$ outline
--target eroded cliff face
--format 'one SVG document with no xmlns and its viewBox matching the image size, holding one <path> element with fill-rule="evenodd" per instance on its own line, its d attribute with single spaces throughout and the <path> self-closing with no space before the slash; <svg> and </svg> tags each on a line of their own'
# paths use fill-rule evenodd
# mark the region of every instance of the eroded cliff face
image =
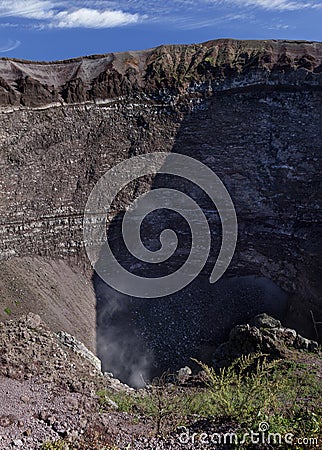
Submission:
<svg viewBox="0 0 322 450">
<path fill-rule="evenodd" d="M 150 50 L 84 57 L 71 60 L 46 63 L 4 59 L 0 59 L 0 101 L 2 105 L 34 107 L 46 105 L 52 103 L 71 104 L 85 102 L 96 102 L 102 100 L 124 97 L 161 99 L 165 102 L 177 101 L 188 95 L 188 102 L 194 94 L 209 92 L 235 87 L 250 86 L 255 84 L 305 86 L 320 86 L 322 77 L 322 49 L 319 43 L 311 42 L 279 41 L 239 41 L 228 39 L 223 39 L 202 44 L 163 46 Z"/>
<path fill-rule="evenodd" d="M 146 51 L 88 57 L 53 63 L 35 63 L 5 59 L 0 60 L 0 88 L 1 120 L 0 134 L 1 200 L 1 255 L 3 259 L 37 254 L 49 258 L 63 258 L 82 265 L 86 262 L 82 239 L 82 220 L 84 207 L 89 194 L 98 179 L 112 166 L 134 155 L 155 151 L 178 152 L 197 158 L 208 165 L 224 182 L 235 204 L 239 225 L 239 238 L 236 253 L 227 275 L 234 276 L 258 275 L 273 281 L 288 294 L 290 303 L 285 321 L 304 335 L 316 338 L 310 315 L 311 309 L 317 320 L 321 320 L 321 253 L 322 85 L 322 44 L 305 42 L 219 40 L 191 46 L 164 46 Z M 116 214 L 140 191 L 149 189 L 154 180 L 148 179 L 129 187 L 115 208 Z"/>
</svg>

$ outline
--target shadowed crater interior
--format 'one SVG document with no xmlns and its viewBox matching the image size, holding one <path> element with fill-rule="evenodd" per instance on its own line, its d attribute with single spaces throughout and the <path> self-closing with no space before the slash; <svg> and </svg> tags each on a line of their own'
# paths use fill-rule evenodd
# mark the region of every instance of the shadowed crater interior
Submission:
<svg viewBox="0 0 322 450">
<path fill-rule="evenodd" d="M 94 275 L 93 280 L 97 298 L 97 343 L 98 355 L 102 361 L 104 370 L 112 373 L 124 382 L 136 387 L 142 386 L 146 380 L 159 375 L 166 370 L 175 370 L 185 365 L 192 365 L 190 357 L 199 358 L 209 363 L 212 352 L 217 345 L 225 340 L 233 326 L 246 320 L 261 312 L 266 312 L 280 319 L 284 318 L 287 306 L 287 294 L 271 281 L 263 277 L 251 276 L 224 278 L 211 285 L 207 277 L 201 275 L 183 290 L 170 296 L 154 299 L 139 299 L 120 294 L 105 284 L 98 275 Z"/>
</svg>

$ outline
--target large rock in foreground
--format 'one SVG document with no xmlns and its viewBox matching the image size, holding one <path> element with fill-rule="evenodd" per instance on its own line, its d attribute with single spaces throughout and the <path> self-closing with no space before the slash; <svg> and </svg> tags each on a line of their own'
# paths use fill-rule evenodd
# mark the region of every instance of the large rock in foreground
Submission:
<svg viewBox="0 0 322 450">
<path fill-rule="evenodd" d="M 246 355 L 252 353 L 261 353 L 270 355 L 272 357 L 285 357 L 290 348 L 318 353 L 319 349 L 317 342 L 305 338 L 298 334 L 295 330 L 283 327 L 280 321 L 273 318 L 265 314 L 261 314 L 252 319 L 247 325 L 238 325 L 232 329 L 228 341 L 217 348 L 213 356 L 213 364 L 215 368 L 223 367 L 228 365 L 234 360 L 242 355 Z"/>
</svg>

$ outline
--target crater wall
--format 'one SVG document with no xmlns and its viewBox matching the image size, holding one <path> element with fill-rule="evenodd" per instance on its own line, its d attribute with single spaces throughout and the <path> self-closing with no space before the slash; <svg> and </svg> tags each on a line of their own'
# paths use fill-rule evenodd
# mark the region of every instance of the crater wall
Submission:
<svg viewBox="0 0 322 450">
<path fill-rule="evenodd" d="M 37 255 L 52 259 L 66 259 L 72 264 L 82 268 L 88 265 L 82 243 L 82 221 L 84 207 L 89 194 L 98 179 L 112 166 L 134 155 L 153 151 L 178 152 L 197 158 L 208 165 L 224 182 L 235 204 L 239 223 L 239 237 L 236 253 L 226 276 L 258 276 L 268 278 L 288 294 L 289 304 L 285 322 L 307 336 L 316 338 L 310 311 L 321 322 L 322 218 L 321 200 L 322 130 L 322 44 L 309 42 L 219 40 L 191 46 L 164 46 L 146 51 L 88 57 L 52 63 L 41 63 L 4 59 L 0 59 L 0 209 L 1 259 Z M 153 179 L 145 179 L 128 188 L 114 205 L 116 215 L 140 192 L 151 188 Z M 205 275 L 213 262 L 210 258 Z"/>
</svg>

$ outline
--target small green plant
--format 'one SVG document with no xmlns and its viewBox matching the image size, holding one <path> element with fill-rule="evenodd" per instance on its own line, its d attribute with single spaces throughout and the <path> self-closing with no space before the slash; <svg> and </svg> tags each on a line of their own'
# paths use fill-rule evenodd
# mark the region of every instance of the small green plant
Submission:
<svg viewBox="0 0 322 450">
<path fill-rule="evenodd" d="M 294 360 L 269 360 L 267 355 L 255 354 L 239 357 L 231 366 L 217 370 L 197 361 L 204 373 L 204 386 L 195 386 L 187 389 L 176 384 L 175 377 L 165 374 L 145 389 L 134 393 L 114 393 L 104 390 L 98 392 L 102 411 L 110 409 L 109 398 L 118 404 L 118 411 L 126 412 L 132 415 L 133 420 L 142 421 L 143 417 L 153 421 L 155 434 L 160 435 L 174 430 L 177 426 L 190 424 L 203 419 L 219 423 L 229 422 L 240 437 L 251 430 L 257 432 L 260 422 L 269 423 L 269 432 L 284 434 L 291 433 L 295 438 L 322 438 L 322 410 L 321 406 L 322 390 L 320 380 L 322 363 L 318 355 L 303 355 L 294 352 Z"/>
<path fill-rule="evenodd" d="M 147 404 L 147 413 L 155 420 L 155 432 L 158 436 L 163 430 L 163 429 L 170 425 L 175 428 L 185 413 L 188 399 L 184 392 L 180 390 L 174 382 L 174 377 L 165 372 L 161 377 L 154 380 L 151 386 L 149 386 L 148 393 L 149 402 Z"/>
<path fill-rule="evenodd" d="M 94 440 L 90 442 L 82 440 L 76 441 L 72 443 L 62 439 L 56 441 L 43 443 L 40 450 L 120 450 L 119 447 L 107 445 L 101 445 L 97 442 L 95 442 L 96 436 L 94 436 Z M 126 447 L 129 448 L 131 447 Z"/>
<path fill-rule="evenodd" d="M 250 430 L 257 431 L 259 422 L 264 421 L 269 422 L 270 432 L 283 434 L 290 433 L 299 438 L 321 438 L 322 425 L 321 392 L 321 385 L 315 371 L 302 362 L 290 361 L 268 361 L 265 355 L 255 354 L 240 357 L 229 367 L 223 368 L 218 371 L 204 364 L 199 362 L 204 371 L 207 388 L 206 391 L 201 391 L 191 404 L 195 413 L 233 421 L 238 424 L 239 434 Z"/>
<path fill-rule="evenodd" d="M 72 448 L 63 440 L 56 440 L 58 441 L 48 442 L 42 444 L 41 450 L 71 450 Z"/>
<path fill-rule="evenodd" d="M 203 60 L 206 62 L 208 62 L 212 65 L 214 65 L 214 58 L 212 57 L 207 57 Z"/>
<path fill-rule="evenodd" d="M 147 400 L 146 396 L 140 393 L 134 393 L 118 392 L 116 393 L 105 390 L 107 389 L 103 389 L 99 391 L 97 393 L 102 412 L 112 409 L 109 400 L 109 399 L 116 403 L 118 407 L 118 411 L 127 413 L 131 414 L 135 417 L 141 414 L 146 410 L 146 406 Z"/>
<path fill-rule="evenodd" d="M 216 405 L 216 414 L 220 417 L 227 417 L 237 421 L 244 426 L 251 426 L 258 422 L 258 418 L 265 417 L 269 411 L 270 406 L 275 400 L 280 388 L 280 381 L 271 376 L 276 366 L 276 361 L 271 362 L 267 360 L 266 356 L 261 354 L 253 354 L 239 357 L 228 367 L 224 367 L 217 372 L 215 369 L 199 362 L 205 373 L 206 383 L 210 391 L 210 399 L 211 403 Z"/>
<path fill-rule="evenodd" d="M 10 308 L 8 307 L 7 306 L 4 310 L 4 311 L 9 317 L 12 313 L 12 312 Z"/>
<path fill-rule="evenodd" d="M 113 393 L 102 390 L 97 392 L 102 410 L 109 409 L 109 404 L 108 399 L 113 400 L 118 406 L 118 411 L 130 413 L 134 418 L 138 420 L 143 416 L 151 418 L 155 424 L 155 435 L 161 434 L 165 429 L 171 427 L 173 429 L 177 426 L 177 422 L 181 420 L 185 415 L 187 411 L 187 405 L 189 401 L 189 396 L 176 385 L 174 381 L 176 378 L 166 373 L 160 377 L 153 380 L 152 384 L 148 386 L 145 390 L 133 394 L 123 393 Z"/>
</svg>

